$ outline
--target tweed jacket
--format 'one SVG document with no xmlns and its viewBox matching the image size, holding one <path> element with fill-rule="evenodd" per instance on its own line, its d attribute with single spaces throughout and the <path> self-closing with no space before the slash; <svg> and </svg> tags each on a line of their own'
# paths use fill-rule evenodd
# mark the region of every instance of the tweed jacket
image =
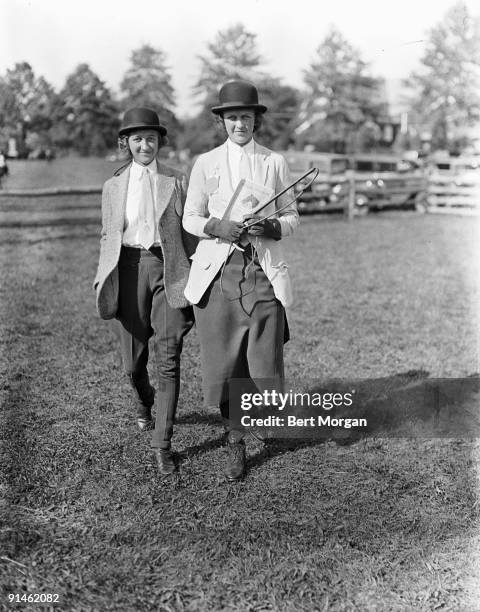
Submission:
<svg viewBox="0 0 480 612">
<path fill-rule="evenodd" d="M 157 159 L 157 168 L 161 178 L 158 182 L 159 231 L 164 260 L 164 278 L 166 297 L 170 307 L 179 308 L 189 306 L 184 294 L 190 268 L 189 255 L 195 250 L 196 239 L 183 231 L 181 221 L 187 185 L 185 175 L 162 164 Z M 102 231 L 100 243 L 100 253 L 98 267 L 94 283 L 97 310 L 101 318 L 110 319 L 115 317 L 118 309 L 118 298 L 119 282 L 118 267 L 125 221 L 125 211 L 131 163 L 119 171 L 104 184 L 102 195 Z"/>
<path fill-rule="evenodd" d="M 231 252 L 232 247 L 228 242 L 208 236 L 203 230 L 208 219 L 227 207 L 236 187 L 231 184 L 228 162 L 227 142 L 211 151 L 199 156 L 192 169 L 183 220 L 184 228 L 201 239 L 192 259 L 192 265 L 185 295 L 192 304 L 198 303 Z M 260 236 L 254 240 L 261 266 L 272 285 L 277 298 L 286 308 L 292 303 L 292 291 L 288 268 L 280 241 Z M 286 159 L 255 142 L 255 172 L 254 181 L 272 189 L 277 193 L 286 187 L 290 182 Z M 298 225 L 299 221 L 296 205 L 292 202 L 288 207 L 279 213 L 278 217 L 283 237 L 291 235 Z M 262 211 L 263 215 L 273 213 L 293 199 L 293 194 L 290 190 Z"/>
</svg>

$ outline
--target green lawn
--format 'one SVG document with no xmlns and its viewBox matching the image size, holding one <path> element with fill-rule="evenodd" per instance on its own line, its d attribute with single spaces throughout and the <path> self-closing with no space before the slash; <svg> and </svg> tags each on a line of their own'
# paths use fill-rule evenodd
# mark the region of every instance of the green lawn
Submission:
<svg viewBox="0 0 480 612">
<path fill-rule="evenodd" d="M 54 187 L 85 187 L 100 186 L 119 168 L 126 162 L 122 161 L 110 161 L 105 158 L 97 157 L 79 157 L 72 155 L 65 157 L 61 157 L 51 162 L 43 160 L 8 160 L 9 174 L 2 179 L 2 186 L 4 190 L 25 189 L 38 189 Z M 177 168 L 178 163 L 167 158 L 163 151 L 161 161 Z"/>
<path fill-rule="evenodd" d="M 479 610 L 478 443 L 468 439 L 364 439 L 343 447 L 332 442 L 291 443 L 267 452 L 258 441 L 248 441 L 249 473 L 243 482 L 227 485 L 222 476 L 221 424 L 216 413 L 202 408 L 196 332 L 187 337 L 183 363 L 183 385 L 174 445 L 182 460 L 179 474 L 169 479 L 158 478 L 147 435 L 138 434 L 112 328 L 96 316 L 91 285 L 98 255 L 98 210 L 93 199 L 39 199 L 37 211 L 27 200 L 0 201 L 1 302 L 2 494 L 0 538 L 0 609 L 40 609 L 22 604 L 9 607 L 6 593 L 59 593 L 60 603 L 54 609 L 78 611 L 230 611 Z M 478 373 L 478 225 L 470 218 L 424 216 L 413 213 L 385 213 L 348 222 L 338 217 L 305 217 L 295 239 L 287 247 L 298 300 L 289 314 L 292 338 L 286 349 L 287 376 L 303 376 L 314 381 L 331 378 L 368 379 L 390 383 L 432 377 L 463 377 Z M 82 219 L 78 209 L 90 209 Z"/>
<path fill-rule="evenodd" d="M 103 158 L 86 158 L 70 156 L 50 162 L 43 160 L 8 160 L 9 174 L 2 180 L 3 189 L 29 189 L 55 187 L 65 187 L 102 185 L 104 181 L 112 175 L 114 170 L 122 165 L 122 162 L 111 162 Z"/>
</svg>

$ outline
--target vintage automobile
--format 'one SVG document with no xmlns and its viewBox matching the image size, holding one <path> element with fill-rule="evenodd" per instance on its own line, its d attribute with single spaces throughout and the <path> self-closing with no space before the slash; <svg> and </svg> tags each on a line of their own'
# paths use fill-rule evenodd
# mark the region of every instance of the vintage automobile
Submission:
<svg viewBox="0 0 480 612">
<path fill-rule="evenodd" d="M 320 172 L 311 189 L 300 197 L 299 211 L 303 213 L 320 211 L 331 212 L 343 211 L 346 207 L 353 187 L 353 205 L 356 214 L 364 214 L 371 210 L 379 210 L 387 208 L 415 208 L 424 201 L 426 194 L 426 182 L 423 170 L 417 163 L 405 160 L 401 156 L 373 154 L 359 154 L 350 156 L 321 153 L 313 153 L 286 151 L 284 155 L 295 179 L 313 166 L 319 168 Z"/>
<path fill-rule="evenodd" d="M 352 157 L 352 166 L 355 178 L 355 206 L 364 210 L 380 210 L 388 208 L 416 208 L 423 202 L 426 196 L 426 182 L 423 168 L 418 164 L 396 155 L 373 155 L 359 154 Z"/>
<path fill-rule="evenodd" d="M 465 211 L 480 212 L 480 157 L 451 157 L 445 154 L 432 156 L 428 166 L 428 186 L 426 202 L 426 210 L 431 211 L 445 212 L 449 209 L 461 209 Z"/>
<path fill-rule="evenodd" d="M 312 185 L 300 198 L 298 204 L 299 212 L 303 214 L 324 211 L 333 210 L 332 205 L 336 200 L 335 195 L 332 200 L 332 187 L 343 183 L 346 179 L 346 173 L 349 168 L 349 159 L 345 155 L 314 152 L 296 151 L 286 151 L 282 153 L 286 159 L 293 181 L 315 166 L 320 172 Z M 297 194 L 301 189 L 303 184 L 298 184 L 295 188 Z"/>
</svg>

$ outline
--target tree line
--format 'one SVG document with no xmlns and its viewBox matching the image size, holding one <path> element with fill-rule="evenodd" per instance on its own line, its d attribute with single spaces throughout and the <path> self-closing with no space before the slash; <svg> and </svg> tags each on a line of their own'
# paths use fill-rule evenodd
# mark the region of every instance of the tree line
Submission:
<svg viewBox="0 0 480 612">
<path fill-rule="evenodd" d="M 420 148 L 423 139 L 428 138 L 433 149 L 462 150 L 471 140 L 471 128 L 480 122 L 480 20 L 472 16 L 461 1 L 448 11 L 443 19 L 428 32 L 424 53 L 417 68 L 403 83 L 404 105 L 408 112 L 408 128 L 399 130 L 399 122 L 391 116 L 386 94 L 385 78 L 372 76 L 367 63 L 336 27 L 331 27 L 319 45 L 310 64 L 303 72 L 303 89 L 298 89 L 273 76 L 258 52 L 256 36 L 239 23 L 219 32 L 200 57 L 199 76 L 192 89 L 192 100 L 199 109 L 197 115 L 183 120 L 176 115 L 175 94 L 165 52 L 148 44 L 133 51 L 118 94 L 114 94 L 88 64 L 82 63 L 68 76 L 62 89 L 58 92 L 41 76 L 36 75 L 28 62 L 19 62 L 0 77 L 0 148 L 4 149 L 9 138 L 15 137 L 19 154 L 42 148 L 53 148 L 58 151 L 74 150 L 82 155 L 103 155 L 115 148 L 121 113 L 129 107 L 138 105 L 154 108 L 168 127 L 171 146 L 196 154 L 219 144 L 222 138 L 215 126 L 210 109 L 216 102 L 219 86 L 228 80 L 239 78 L 255 82 L 261 93 L 262 101 L 270 108 L 261 129 L 261 142 L 276 149 L 312 147 L 317 150 L 344 153 L 360 151 L 377 151 L 388 148 Z"/>
</svg>

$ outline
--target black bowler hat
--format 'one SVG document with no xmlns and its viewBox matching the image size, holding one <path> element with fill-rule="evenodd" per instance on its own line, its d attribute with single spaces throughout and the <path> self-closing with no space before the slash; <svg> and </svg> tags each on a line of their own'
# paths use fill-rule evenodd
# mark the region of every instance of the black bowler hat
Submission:
<svg viewBox="0 0 480 612">
<path fill-rule="evenodd" d="M 219 90 L 219 99 L 220 105 L 216 106 L 211 109 L 214 114 L 219 114 L 227 110 L 239 108 L 250 108 L 263 113 L 267 110 L 267 107 L 258 103 L 258 93 L 256 87 L 251 83 L 246 81 L 239 80 L 228 82 Z"/>
<path fill-rule="evenodd" d="M 133 130 L 144 129 L 150 129 L 158 131 L 164 137 L 167 133 L 167 128 L 160 123 L 157 113 L 151 109 L 143 107 L 129 109 L 125 112 L 119 132 L 120 136 L 127 134 Z"/>
</svg>

